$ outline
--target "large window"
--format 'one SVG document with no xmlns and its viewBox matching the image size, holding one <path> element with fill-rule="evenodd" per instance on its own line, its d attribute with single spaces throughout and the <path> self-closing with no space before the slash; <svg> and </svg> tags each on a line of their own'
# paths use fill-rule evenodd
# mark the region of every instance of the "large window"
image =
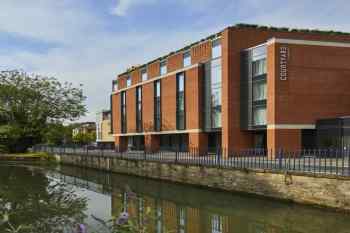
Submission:
<svg viewBox="0 0 350 233">
<path fill-rule="evenodd" d="M 142 81 L 147 81 L 148 77 L 147 70 L 147 68 L 143 68 L 142 70 L 141 68 L 141 75 Z"/>
<path fill-rule="evenodd" d="M 142 132 L 143 129 L 142 124 L 142 87 L 140 86 L 139 85 L 136 89 L 136 127 L 138 132 Z"/>
<path fill-rule="evenodd" d="M 186 209 L 182 207 L 180 207 L 179 212 L 179 233 L 185 233 L 186 231 Z"/>
<path fill-rule="evenodd" d="M 222 233 L 223 231 L 223 217 L 215 214 L 215 215 L 212 216 L 211 220 L 211 224 L 212 228 L 211 233 Z"/>
<path fill-rule="evenodd" d="M 183 55 L 183 66 L 186 67 L 191 65 L 191 55 L 190 51 L 186 51 Z"/>
<path fill-rule="evenodd" d="M 167 72 L 167 62 L 165 61 L 161 61 L 160 66 L 160 75 L 165 75 Z"/>
<path fill-rule="evenodd" d="M 253 101 L 257 101 L 266 100 L 266 80 L 260 80 L 258 81 L 254 81 L 253 84 Z"/>
<path fill-rule="evenodd" d="M 154 84 L 154 127 L 155 131 L 160 131 L 161 129 L 161 84 L 160 80 L 156 80 Z"/>
<path fill-rule="evenodd" d="M 261 126 L 266 125 L 266 106 L 261 107 L 259 106 L 255 106 L 253 109 L 253 121 L 255 126 Z"/>
<path fill-rule="evenodd" d="M 253 68 L 252 66 L 253 77 L 256 77 L 261 75 L 266 74 L 266 58 L 263 58 L 255 61 L 254 60 L 252 64 Z"/>
<path fill-rule="evenodd" d="M 129 75 L 127 78 L 127 87 L 130 87 L 132 83 L 131 81 L 131 77 Z"/>
<path fill-rule="evenodd" d="M 222 78 L 221 63 L 221 59 L 214 59 L 216 60 L 212 60 L 211 65 L 211 116 L 212 128 L 220 128 L 222 124 L 221 121 L 222 110 L 221 107 L 222 102 L 221 98 L 222 90 L 221 92 L 222 86 Z"/>
<path fill-rule="evenodd" d="M 184 73 L 178 73 L 176 79 L 177 77 L 177 83 L 176 88 L 177 92 L 176 111 L 177 129 L 180 130 L 184 130 L 185 128 L 185 77 Z"/>
<path fill-rule="evenodd" d="M 127 126 L 127 122 L 126 107 L 126 92 L 124 91 L 122 92 L 121 93 L 121 131 L 122 133 L 126 133 Z"/>
<path fill-rule="evenodd" d="M 221 40 L 219 39 L 215 40 L 212 43 L 212 58 L 216 58 L 221 57 L 222 50 L 221 47 Z"/>
</svg>

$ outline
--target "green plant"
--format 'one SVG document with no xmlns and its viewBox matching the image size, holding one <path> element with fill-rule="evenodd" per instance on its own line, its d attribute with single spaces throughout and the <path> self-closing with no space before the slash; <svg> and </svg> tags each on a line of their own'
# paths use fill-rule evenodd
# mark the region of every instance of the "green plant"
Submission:
<svg viewBox="0 0 350 233">
<path fill-rule="evenodd" d="M 86 98 L 83 94 L 82 89 L 73 87 L 71 83 L 60 83 L 57 79 L 35 75 L 30 75 L 24 72 L 16 71 L 4 71 L 0 72 L 0 145 L 11 153 L 25 152 L 31 146 L 41 142 L 43 140 L 43 136 L 46 132 L 50 123 L 62 122 L 65 120 L 74 120 L 84 115 L 87 111 L 84 102 Z"/>
</svg>

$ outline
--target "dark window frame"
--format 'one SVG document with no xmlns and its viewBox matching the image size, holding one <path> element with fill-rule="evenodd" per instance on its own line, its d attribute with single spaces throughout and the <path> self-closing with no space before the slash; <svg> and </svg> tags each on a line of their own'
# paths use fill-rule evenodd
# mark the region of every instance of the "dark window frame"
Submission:
<svg viewBox="0 0 350 233">
<path fill-rule="evenodd" d="M 222 61 L 221 57 L 218 57 L 211 60 L 210 69 L 210 89 L 211 93 L 210 106 L 211 129 L 216 130 L 222 129 L 222 74 L 221 72 L 220 78 L 220 82 L 213 83 L 213 76 L 212 70 L 217 67 L 220 66 L 221 71 L 222 73 Z M 219 105 L 214 105 L 214 99 L 212 99 L 216 96 L 213 94 L 217 91 L 221 92 L 219 93 L 220 103 Z M 220 118 L 221 125 L 216 127 L 215 122 L 215 112 L 219 112 L 220 114 Z M 220 61 L 218 66 L 218 64 L 213 65 L 213 62 L 217 62 L 215 61 Z"/>
<path fill-rule="evenodd" d="M 147 81 L 149 79 L 148 74 L 148 70 L 146 66 L 144 68 L 143 66 L 140 70 L 141 83 L 142 82 Z M 143 74 L 146 74 L 146 78 L 144 81 L 143 78 Z"/>
<path fill-rule="evenodd" d="M 124 92 L 121 92 L 121 107 L 120 105 L 121 109 L 121 133 L 126 133 L 127 131 L 127 114 L 126 107 L 127 109 L 126 98 L 126 91 L 122 91 Z"/>
<path fill-rule="evenodd" d="M 142 86 L 138 86 L 137 88 L 136 86 L 136 105 L 135 103 L 136 109 L 136 128 L 137 132 L 142 132 L 143 130 L 143 126 L 142 121 L 143 117 L 142 110 L 142 94 L 143 96 L 142 90 Z"/>
<path fill-rule="evenodd" d="M 161 80 L 156 80 L 154 83 L 154 130 L 158 132 L 159 131 L 161 131 L 162 125 L 162 116 L 161 109 L 162 111 L 161 104 L 162 89 L 161 86 Z M 159 82 L 159 89 L 160 89 L 159 93 L 159 97 L 157 97 L 157 85 Z"/>
<path fill-rule="evenodd" d="M 186 77 L 185 72 L 181 72 L 181 73 L 176 74 L 176 129 L 179 130 L 185 130 L 186 128 L 186 92 L 185 94 L 186 86 Z M 183 112 L 179 110 L 180 108 L 179 104 L 180 102 L 180 94 L 179 88 L 180 78 L 182 74 L 183 80 L 183 89 L 182 93 L 183 97 Z M 183 125 L 180 125 L 180 117 L 183 117 Z"/>
<path fill-rule="evenodd" d="M 183 55 L 183 67 L 188 67 L 192 65 L 192 59 L 191 52 L 192 51 L 188 50 L 184 52 Z M 185 63 L 186 58 L 189 58 L 189 62 L 190 62 L 187 66 Z"/>
<path fill-rule="evenodd" d="M 168 64 L 167 60 L 162 60 L 161 62 L 160 60 L 159 67 L 159 75 L 162 76 L 168 74 Z M 162 67 L 165 67 L 165 73 L 162 73 Z"/>
</svg>

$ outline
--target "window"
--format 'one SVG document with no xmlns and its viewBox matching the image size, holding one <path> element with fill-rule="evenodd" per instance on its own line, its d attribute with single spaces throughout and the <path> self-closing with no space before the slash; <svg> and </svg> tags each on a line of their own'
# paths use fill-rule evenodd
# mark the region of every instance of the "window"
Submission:
<svg viewBox="0 0 350 233">
<path fill-rule="evenodd" d="M 163 231 L 162 214 L 163 216 L 162 212 L 162 208 L 159 206 L 157 206 L 156 213 L 156 233 L 162 233 Z"/>
<path fill-rule="evenodd" d="M 186 67 L 191 65 L 191 55 L 190 51 L 188 51 L 184 53 L 183 56 L 183 66 Z"/>
<path fill-rule="evenodd" d="M 253 121 L 255 126 L 259 126 L 266 125 L 266 107 L 264 107 L 266 106 L 262 107 L 257 106 L 253 108 Z"/>
<path fill-rule="evenodd" d="M 223 231 L 223 218 L 221 216 L 217 215 L 213 215 L 211 219 L 212 233 L 222 233 Z"/>
<path fill-rule="evenodd" d="M 211 116 L 212 128 L 220 128 L 222 124 L 221 121 L 222 110 L 221 109 L 221 86 L 222 88 L 221 79 L 221 59 L 216 59 L 211 62 L 211 112 Z"/>
<path fill-rule="evenodd" d="M 253 77 L 256 77 L 261 75 L 266 74 L 266 58 L 264 58 L 259 60 L 253 61 L 252 65 L 253 67 L 252 66 L 253 72 Z"/>
<path fill-rule="evenodd" d="M 130 87 L 131 85 L 131 77 L 129 75 L 127 78 L 127 87 Z"/>
<path fill-rule="evenodd" d="M 123 194 L 123 210 L 124 212 L 128 212 L 128 195 L 125 191 Z"/>
<path fill-rule="evenodd" d="M 145 210 L 144 212 L 145 208 L 145 204 L 143 198 L 139 198 L 138 205 L 138 210 L 139 216 L 138 214 L 139 219 L 138 222 L 140 226 L 143 226 L 144 225 L 145 213 L 144 214 Z"/>
<path fill-rule="evenodd" d="M 140 86 L 139 85 L 136 89 L 136 127 L 138 132 L 142 132 L 142 87 Z"/>
<path fill-rule="evenodd" d="M 185 233 L 186 231 L 186 209 L 181 207 L 180 206 L 179 213 L 179 232 L 181 233 Z"/>
<path fill-rule="evenodd" d="M 118 90 L 118 81 L 117 80 L 113 80 L 112 85 L 112 91 L 115 92 Z"/>
<path fill-rule="evenodd" d="M 161 61 L 160 66 L 160 75 L 165 75 L 167 72 L 167 62 L 165 61 Z"/>
<path fill-rule="evenodd" d="M 216 58 L 221 57 L 221 52 L 222 54 L 221 47 L 221 40 L 219 39 L 212 41 L 212 58 Z"/>
<path fill-rule="evenodd" d="M 176 88 L 177 92 L 176 111 L 177 129 L 180 130 L 184 130 L 185 128 L 185 77 L 184 73 L 178 73 L 176 79 L 177 77 L 176 83 L 177 81 Z"/>
<path fill-rule="evenodd" d="M 122 92 L 121 93 L 121 131 L 122 133 L 126 133 L 126 125 L 127 121 L 126 110 L 126 92 L 124 91 Z"/>
<path fill-rule="evenodd" d="M 266 100 L 266 81 L 264 80 L 261 80 L 253 82 L 253 101 L 257 101 Z"/>
<path fill-rule="evenodd" d="M 142 81 L 146 81 L 148 78 L 147 69 L 145 68 L 144 67 L 141 71 L 141 75 Z"/>
<path fill-rule="evenodd" d="M 161 129 L 161 85 L 160 80 L 156 80 L 154 84 L 154 121 L 154 127 L 155 131 L 160 131 Z"/>
</svg>

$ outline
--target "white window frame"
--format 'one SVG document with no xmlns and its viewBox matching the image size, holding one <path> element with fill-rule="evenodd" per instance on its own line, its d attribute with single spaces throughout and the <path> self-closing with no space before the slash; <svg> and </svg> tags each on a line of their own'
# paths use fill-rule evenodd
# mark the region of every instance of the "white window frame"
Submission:
<svg viewBox="0 0 350 233">
<path fill-rule="evenodd" d="M 145 66 L 144 68 L 142 68 L 140 72 L 141 76 L 141 80 L 143 81 L 147 81 L 148 80 L 148 76 L 147 69 Z"/>
<path fill-rule="evenodd" d="M 221 38 L 217 38 L 219 39 L 212 40 L 212 59 L 218 58 L 222 56 L 222 45 Z"/>
<path fill-rule="evenodd" d="M 130 76 L 128 76 L 126 81 L 127 87 L 130 87 L 132 85 L 132 81 Z"/>
<path fill-rule="evenodd" d="M 183 53 L 183 67 L 186 67 L 191 66 L 192 62 L 192 59 L 190 50 L 186 51 Z M 186 64 L 185 60 L 186 62 L 186 58 L 190 60 L 188 62 L 190 63 Z"/>
<path fill-rule="evenodd" d="M 160 76 L 167 74 L 168 70 L 167 72 L 167 61 L 166 60 L 162 60 L 160 63 Z"/>
</svg>

